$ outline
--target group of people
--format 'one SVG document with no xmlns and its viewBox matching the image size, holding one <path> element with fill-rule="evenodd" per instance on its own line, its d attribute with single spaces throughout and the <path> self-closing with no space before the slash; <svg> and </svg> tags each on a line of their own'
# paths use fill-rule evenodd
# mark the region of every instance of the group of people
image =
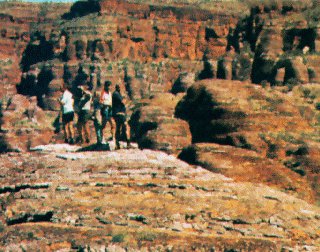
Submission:
<svg viewBox="0 0 320 252">
<path fill-rule="evenodd" d="M 90 135 L 89 120 L 93 120 L 95 130 L 97 139 L 97 144 L 105 144 L 107 138 L 103 135 L 108 122 L 110 126 L 111 139 L 115 142 L 115 148 L 120 149 L 120 140 L 124 139 L 127 143 L 128 148 L 131 146 L 130 141 L 130 128 L 127 121 L 125 99 L 121 93 L 120 86 L 117 84 L 114 92 L 111 92 L 110 87 L 112 85 L 111 81 L 106 80 L 103 89 L 100 94 L 94 91 L 92 95 L 89 85 L 82 85 L 78 86 L 76 91 L 77 95 L 74 96 L 66 84 L 63 87 L 63 93 L 59 101 L 61 105 L 62 120 L 65 138 L 65 142 L 71 144 L 77 143 L 90 142 Z M 76 139 L 73 125 L 75 114 L 79 116 L 76 124 L 78 135 Z"/>
</svg>

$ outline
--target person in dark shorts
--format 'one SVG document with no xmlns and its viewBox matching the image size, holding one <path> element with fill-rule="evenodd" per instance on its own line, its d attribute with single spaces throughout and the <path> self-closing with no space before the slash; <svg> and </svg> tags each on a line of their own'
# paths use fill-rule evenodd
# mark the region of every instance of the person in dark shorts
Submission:
<svg viewBox="0 0 320 252">
<path fill-rule="evenodd" d="M 102 138 L 103 136 L 103 132 L 106 127 L 107 122 L 109 122 L 110 125 L 111 137 L 114 141 L 115 133 L 114 126 L 114 122 L 112 116 L 112 94 L 109 88 L 111 85 L 112 84 L 111 81 L 105 81 L 104 87 L 102 93 L 101 91 L 100 99 L 100 103 L 102 122 Z M 105 139 L 103 139 L 103 142 L 105 142 Z"/>
<path fill-rule="evenodd" d="M 115 132 L 116 138 L 115 140 L 116 144 L 116 149 L 120 149 L 120 144 L 119 142 L 123 135 L 127 143 L 127 148 L 131 148 L 130 139 L 130 127 L 126 119 L 126 109 L 124 101 L 124 97 L 121 94 L 120 87 L 117 83 L 115 90 L 112 95 L 112 114 L 115 121 L 116 127 L 116 134 Z"/>
<path fill-rule="evenodd" d="M 90 131 L 88 121 L 90 120 L 92 115 L 90 111 L 91 105 L 92 97 L 91 93 L 86 85 L 81 85 L 83 86 L 79 86 L 80 91 L 81 89 L 82 95 L 79 101 L 79 112 L 77 125 L 79 137 L 79 143 L 83 143 L 84 138 L 87 144 L 90 142 Z"/>
<path fill-rule="evenodd" d="M 74 111 L 74 101 L 72 93 L 70 91 L 66 85 L 65 84 L 62 88 L 63 92 L 64 91 L 62 96 L 59 100 L 60 104 L 61 104 L 62 116 L 62 120 L 64 132 L 65 142 L 66 143 L 74 144 L 74 131 L 73 127 Z"/>
</svg>

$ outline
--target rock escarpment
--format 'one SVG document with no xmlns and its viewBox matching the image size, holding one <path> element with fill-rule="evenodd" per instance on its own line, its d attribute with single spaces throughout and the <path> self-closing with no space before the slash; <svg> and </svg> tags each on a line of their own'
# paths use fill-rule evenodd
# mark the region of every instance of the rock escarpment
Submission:
<svg viewBox="0 0 320 252">
<path fill-rule="evenodd" d="M 116 82 L 123 83 L 131 99 L 139 99 L 158 93 L 171 90 L 173 82 L 177 80 L 180 73 L 192 70 L 195 75 L 201 72 L 203 65 L 202 60 L 205 55 L 211 59 L 215 59 L 224 52 L 227 45 L 227 36 L 228 28 L 237 22 L 235 17 L 216 14 L 212 11 L 205 11 L 189 7 L 169 7 L 130 3 L 115 0 L 99 2 L 99 8 L 94 6 L 98 3 L 94 1 L 77 3 L 63 17 L 61 21 L 50 24 L 39 24 L 31 28 L 31 40 L 23 55 L 22 66 L 26 75 L 32 74 L 33 69 L 37 68 L 39 73 L 43 66 L 42 61 L 47 61 L 55 75 L 55 79 L 62 83 L 66 81 L 65 76 L 69 74 L 73 82 L 80 64 L 97 87 L 107 79 Z M 86 4 L 91 6 L 86 13 L 81 13 L 81 4 Z M 45 101 L 57 96 L 53 93 L 44 93 L 46 96 Z M 47 109 L 58 109 L 56 105 Z"/>
<path fill-rule="evenodd" d="M 30 41 L 34 35 L 29 28 L 40 23 L 50 23 L 69 9 L 70 4 L 56 4 L 52 3 L 34 4 L 30 8 L 30 3 L 6 2 L 1 2 L 0 6 L 0 94 L 1 115 L 0 124 L 0 152 L 11 150 L 18 151 L 26 150 L 35 144 L 44 143 L 48 143 L 53 133 L 53 129 L 52 124 L 56 115 L 49 112 L 45 112 L 38 106 L 41 95 L 35 91 L 40 89 L 36 84 L 36 81 L 40 81 L 40 86 L 45 78 L 36 79 L 34 72 L 25 73 L 21 63 L 25 51 L 32 46 Z M 27 86 L 25 90 L 18 90 L 17 85 L 21 83 L 21 79 L 34 84 Z M 38 51 L 32 50 L 32 56 L 24 60 L 29 62 L 29 64 L 34 63 L 32 59 Z M 17 91 L 22 94 L 29 94 L 28 98 L 21 95 L 17 95 Z"/>
<path fill-rule="evenodd" d="M 313 16 L 308 12 L 312 7 L 310 3 L 286 5 L 270 5 L 266 4 L 252 7 L 247 18 L 240 14 L 222 13 L 213 9 L 204 10 L 196 7 L 186 6 L 161 6 L 150 4 L 140 4 L 124 1 L 113 0 L 111 1 L 83 1 L 75 4 L 56 22 L 43 22 L 32 25 L 30 32 L 30 41 L 23 54 L 21 64 L 24 72 L 21 82 L 26 82 L 25 77 L 41 71 L 45 64 L 39 62 L 46 61 L 54 75 L 54 83 L 69 83 L 74 81 L 80 66 L 89 76 L 93 86 L 98 87 L 107 79 L 120 83 L 126 88 L 129 97 L 135 100 L 166 91 L 182 92 L 179 88 L 175 90 L 175 86 L 180 83 L 181 75 L 187 72 L 196 79 L 214 78 L 240 80 L 251 80 L 255 83 L 269 82 L 273 85 L 294 85 L 318 80 L 317 61 L 318 29 Z M 44 109 L 57 110 L 59 105 L 53 99 L 61 94 L 53 87 L 52 91 L 43 92 L 44 98 L 39 103 Z M 33 94 L 37 92 L 37 85 L 30 84 Z M 295 18 L 298 12 L 302 13 L 302 20 Z M 48 87 L 50 83 L 39 84 Z"/>
<path fill-rule="evenodd" d="M 70 6 L 69 4 L 56 4 L 52 3 L 34 4 L 30 8 L 30 3 L 5 2 L 1 2 L 0 20 L 1 27 L 0 48 L 0 94 L 1 100 L 5 100 L 12 95 L 16 93 L 15 86 L 20 82 L 21 74 L 21 69 L 19 65 L 23 54 L 27 47 L 33 34 L 30 30 L 30 26 L 35 26 L 40 23 L 52 23 L 54 19 L 55 19 L 67 11 Z"/>
<path fill-rule="evenodd" d="M 24 19 L 31 23 L 29 37 L 19 49 L 24 49 L 21 60 L 22 75 L 17 90 L 24 95 L 37 97 L 38 106 L 45 110 L 53 111 L 61 109 L 56 99 L 61 95 L 60 86 L 64 83 L 72 87 L 77 87 L 80 76 L 87 76 L 90 84 L 95 90 L 99 91 L 104 80 L 110 79 L 114 84 L 119 82 L 124 93 L 134 105 L 129 108 L 140 107 L 133 114 L 132 127 L 141 148 L 145 147 L 159 149 L 176 154 L 190 143 L 190 134 L 186 123 L 174 117 L 173 110 L 178 98 L 172 97 L 174 102 L 168 100 L 168 106 L 160 101 L 163 93 L 169 91 L 175 94 L 186 91 L 196 79 L 209 79 L 214 78 L 247 80 L 251 78 L 255 82 L 266 85 L 266 81 L 276 86 L 288 82 L 294 85 L 293 80 L 300 82 L 317 81 L 317 59 L 318 31 L 315 23 L 302 21 L 314 20 L 305 14 L 299 22 L 291 23 L 297 12 L 307 12 L 308 2 L 301 8 L 294 4 L 289 8 L 285 5 L 278 5 L 270 8 L 266 5 L 253 7 L 245 18 L 212 10 L 204 10 L 188 6 L 160 6 L 149 4 L 140 4 L 114 0 L 81 2 L 73 5 L 68 12 L 55 9 L 44 16 L 44 10 L 34 9 L 36 17 L 30 20 L 25 17 L 32 14 L 26 11 Z M 207 141 L 260 151 L 267 159 L 279 156 L 287 167 L 303 175 L 306 169 L 317 171 L 317 151 L 309 150 L 307 157 L 297 155 L 285 154 L 286 150 L 291 154 L 291 148 L 303 149 L 304 140 L 292 140 L 293 147 L 284 143 L 280 147 L 266 136 L 259 134 L 264 127 L 263 123 L 273 122 L 272 129 L 283 130 L 301 118 L 289 117 L 297 111 L 283 109 L 282 104 L 284 100 L 263 95 L 259 98 L 254 98 L 246 105 L 258 110 L 248 117 L 241 107 L 243 102 L 238 102 L 234 111 L 226 112 L 222 106 L 206 112 L 207 96 L 202 101 L 204 109 L 196 120 L 189 120 L 193 143 Z M 239 95 L 229 90 L 235 86 L 223 81 L 224 91 L 233 95 L 224 98 L 231 101 Z M 316 121 L 317 113 L 301 106 L 299 113 Z M 3 18 L 4 22 L 13 22 L 18 14 L 8 12 Z M 277 133 L 276 138 L 292 138 L 285 133 Z M 309 102 L 316 106 L 318 100 L 309 98 Z M 143 100 L 151 96 L 160 97 L 149 101 Z M 62 17 L 52 22 L 59 12 Z M 88 7 L 85 12 L 81 11 L 83 4 Z M 253 96 L 259 97 L 261 88 Z M 211 118 L 216 117 L 212 125 Z M 171 137 L 165 137 L 169 131 Z M 194 111 L 196 116 L 199 111 Z"/>
</svg>

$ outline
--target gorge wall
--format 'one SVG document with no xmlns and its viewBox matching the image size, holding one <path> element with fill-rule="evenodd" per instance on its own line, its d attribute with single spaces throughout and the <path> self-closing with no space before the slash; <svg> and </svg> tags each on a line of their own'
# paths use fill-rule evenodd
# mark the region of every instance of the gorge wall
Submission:
<svg viewBox="0 0 320 252">
<path fill-rule="evenodd" d="M 268 82 L 274 85 L 296 84 L 319 81 L 317 53 L 319 49 L 319 39 L 317 23 L 308 22 L 307 18 L 295 18 L 296 14 L 307 10 L 307 6 L 303 7 L 293 6 L 262 6 L 252 7 L 247 17 L 232 13 L 223 13 L 213 10 L 205 10 L 190 6 L 165 6 L 131 3 L 124 1 L 113 0 L 111 1 L 100 1 L 78 2 L 62 15 L 62 11 L 48 11 L 61 18 L 53 20 L 47 13 L 43 14 L 41 22 L 33 22 L 19 53 L 21 57 L 20 66 L 23 72 L 18 90 L 19 93 L 41 97 L 40 105 L 46 110 L 55 110 L 59 109 L 56 99 L 59 95 L 59 83 L 65 82 L 70 84 L 74 81 L 81 66 L 95 86 L 99 86 L 107 79 L 122 84 L 131 99 L 135 100 L 166 91 L 174 91 L 187 73 L 191 82 L 198 79 L 214 78 L 240 80 L 251 80 L 255 83 Z M 43 69 L 42 75 L 39 81 L 38 76 Z M 15 74 L 16 82 L 19 75 Z"/>
</svg>

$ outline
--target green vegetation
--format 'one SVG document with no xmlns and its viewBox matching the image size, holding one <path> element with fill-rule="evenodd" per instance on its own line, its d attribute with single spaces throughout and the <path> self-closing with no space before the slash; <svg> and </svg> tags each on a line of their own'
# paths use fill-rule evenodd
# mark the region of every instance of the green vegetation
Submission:
<svg viewBox="0 0 320 252">
<path fill-rule="evenodd" d="M 28 240 L 30 240 L 34 239 L 34 233 L 32 232 L 28 232 L 27 235 Z"/>
<path fill-rule="evenodd" d="M 286 167 L 302 176 L 305 176 L 306 175 L 306 171 L 305 171 L 302 166 L 301 168 L 301 163 L 300 161 L 290 160 L 292 159 L 284 161 L 284 163 L 283 163 Z"/>
<path fill-rule="evenodd" d="M 119 233 L 121 234 L 116 234 L 112 236 L 112 242 L 115 243 L 119 243 L 123 242 L 126 236 L 126 234 L 125 234 Z"/>
<path fill-rule="evenodd" d="M 319 23 L 320 19 L 320 7 L 317 2 L 317 1 L 314 0 L 312 8 L 309 9 L 304 12 L 304 15 L 310 26 L 311 25 L 317 25 Z"/>
</svg>

